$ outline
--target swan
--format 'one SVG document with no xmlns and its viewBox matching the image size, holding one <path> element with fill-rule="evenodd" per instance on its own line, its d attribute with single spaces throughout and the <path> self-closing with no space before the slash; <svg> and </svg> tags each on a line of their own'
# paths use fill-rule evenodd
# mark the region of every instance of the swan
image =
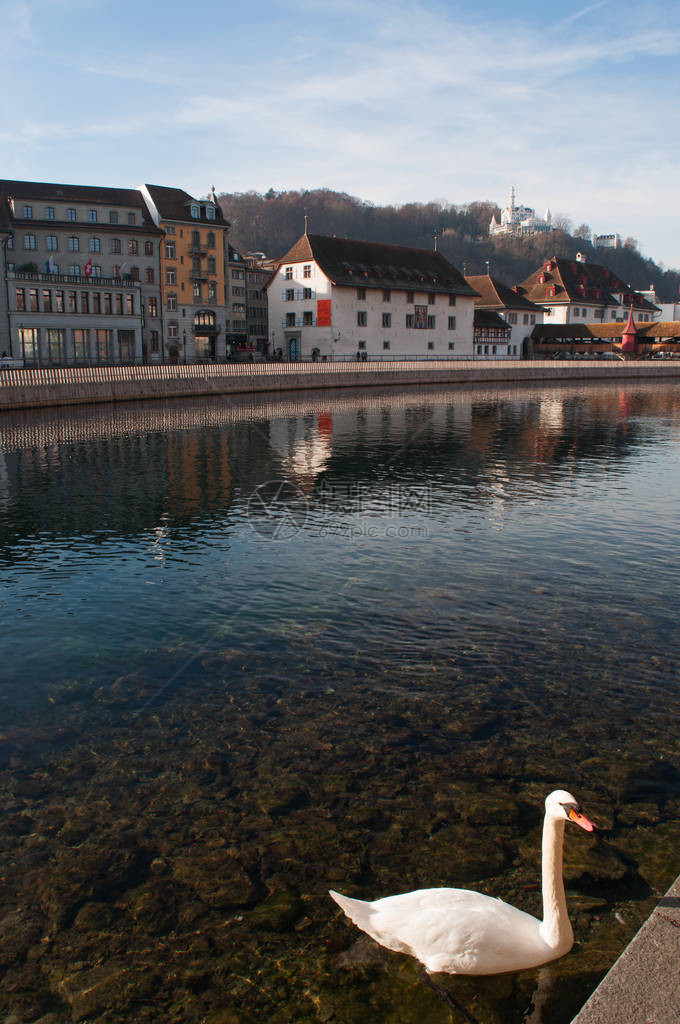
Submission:
<svg viewBox="0 0 680 1024">
<path fill-rule="evenodd" d="M 546 797 L 542 845 L 542 875 L 543 921 L 502 901 L 474 891 L 452 888 L 431 888 L 390 896 L 371 902 L 349 898 L 331 890 L 330 895 L 352 921 L 380 944 L 391 950 L 408 954 L 421 962 L 429 974 L 443 972 L 455 974 L 484 975 L 523 970 L 539 966 L 566 954 L 573 946 L 573 934 L 567 911 L 562 869 L 562 857 L 565 821 L 571 821 L 590 833 L 597 827 L 582 812 L 577 800 L 568 791 L 556 790 Z"/>
</svg>

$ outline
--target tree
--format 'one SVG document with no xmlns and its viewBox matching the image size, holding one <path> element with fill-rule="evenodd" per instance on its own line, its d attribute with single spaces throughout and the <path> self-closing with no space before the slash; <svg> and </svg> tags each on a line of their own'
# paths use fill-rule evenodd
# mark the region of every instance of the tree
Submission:
<svg viewBox="0 0 680 1024">
<path fill-rule="evenodd" d="M 628 236 L 625 240 L 623 244 L 623 248 L 637 252 L 638 250 L 638 241 L 632 237 Z"/>
<path fill-rule="evenodd" d="M 581 238 L 590 241 L 592 237 L 592 231 L 589 225 L 583 223 L 576 228 L 574 232 L 574 237 Z"/>
</svg>

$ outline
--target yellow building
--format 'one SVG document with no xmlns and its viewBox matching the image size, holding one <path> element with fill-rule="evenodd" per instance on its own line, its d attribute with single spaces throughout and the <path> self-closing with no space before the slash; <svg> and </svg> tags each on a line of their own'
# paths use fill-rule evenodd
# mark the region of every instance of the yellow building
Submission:
<svg viewBox="0 0 680 1024">
<path fill-rule="evenodd" d="M 155 223 L 164 233 L 161 255 L 161 283 L 164 320 L 164 350 L 169 363 L 224 361 L 226 357 L 225 330 L 229 310 L 225 285 L 225 258 L 229 226 L 217 202 L 214 187 L 208 199 L 198 200 L 181 189 L 147 184 L 141 189 Z"/>
</svg>

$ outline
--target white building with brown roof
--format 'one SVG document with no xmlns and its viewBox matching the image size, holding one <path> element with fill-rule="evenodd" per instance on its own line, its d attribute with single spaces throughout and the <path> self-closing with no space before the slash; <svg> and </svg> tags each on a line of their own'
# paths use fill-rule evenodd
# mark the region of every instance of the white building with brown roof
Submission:
<svg viewBox="0 0 680 1024">
<path fill-rule="evenodd" d="M 580 252 L 575 259 L 556 257 L 549 259 L 519 286 L 520 294 L 540 305 L 546 307 L 545 322 L 556 324 L 625 322 L 632 306 L 637 323 L 651 322 L 659 311 L 657 306 L 627 284 L 610 268 L 587 261 Z"/>
<path fill-rule="evenodd" d="M 475 303 L 475 310 L 497 313 L 507 324 L 510 330 L 506 345 L 498 344 L 494 355 L 518 359 L 527 354 L 528 340 L 535 325 L 543 322 L 545 308 L 531 301 L 526 297 L 489 274 L 484 275 L 466 275 L 466 281 L 478 294 Z M 479 355 L 489 353 L 479 352 L 479 343 L 476 342 L 475 353 Z"/>
<path fill-rule="evenodd" d="M 269 327 L 273 351 L 288 360 L 313 359 L 453 358 L 473 355 L 474 290 L 453 265 L 435 251 L 316 235 L 304 234 L 282 259 L 268 284 Z"/>
</svg>

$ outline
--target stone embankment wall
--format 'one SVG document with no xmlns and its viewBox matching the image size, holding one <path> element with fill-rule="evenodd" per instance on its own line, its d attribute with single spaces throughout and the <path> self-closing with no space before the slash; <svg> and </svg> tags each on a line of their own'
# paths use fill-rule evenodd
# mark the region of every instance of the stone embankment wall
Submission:
<svg viewBox="0 0 680 1024">
<path fill-rule="evenodd" d="M 530 361 L 446 361 L 370 363 L 224 364 L 173 366 L 142 366 L 3 370 L 0 374 L 0 410 L 22 408 L 224 394 L 272 392 L 326 388 L 407 385 L 520 382 L 618 380 L 680 377 L 680 360 L 613 362 L 534 360 Z"/>
</svg>

